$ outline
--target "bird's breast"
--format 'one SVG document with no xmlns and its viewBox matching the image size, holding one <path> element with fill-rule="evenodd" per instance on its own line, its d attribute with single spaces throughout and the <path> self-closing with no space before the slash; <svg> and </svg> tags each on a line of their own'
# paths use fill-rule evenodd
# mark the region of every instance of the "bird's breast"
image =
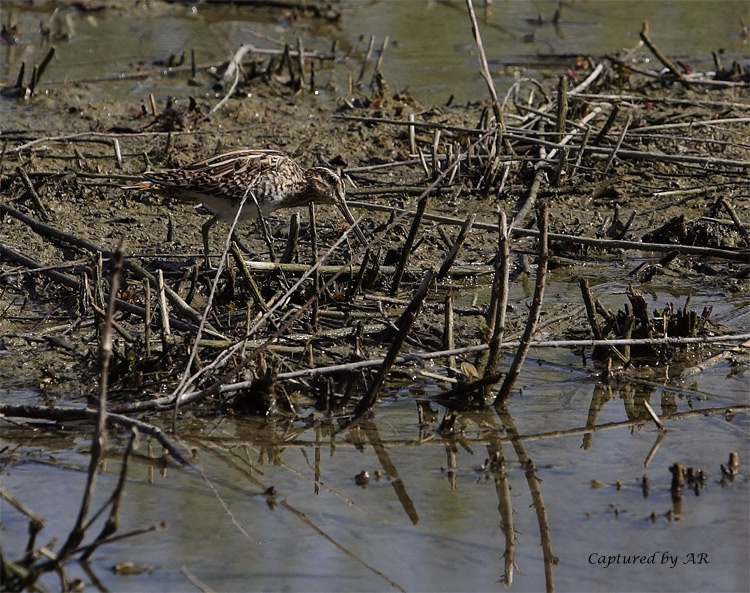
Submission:
<svg viewBox="0 0 750 593">
<path fill-rule="evenodd" d="M 228 198 L 206 195 L 196 198 L 203 206 L 221 219 L 229 221 L 233 220 L 242 201 Z M 242 209 L 239 220 L 244 221 L 258 218 L 258 210 L 251 196 L 248 196 Z M 263 203 L 259 203 L 264 216 L 272 212 L 274 208 L 269 209 L 265 208 Z"/>
</svg>

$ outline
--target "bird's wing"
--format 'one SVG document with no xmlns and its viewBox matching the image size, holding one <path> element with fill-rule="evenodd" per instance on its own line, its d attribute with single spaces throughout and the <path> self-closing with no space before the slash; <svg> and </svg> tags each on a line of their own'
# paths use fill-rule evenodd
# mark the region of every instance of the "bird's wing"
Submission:
<svg viewBox="0 0 750 593">
<path fill-rule="evenodd" d="M 208 195 L 239 200 L 243 198 L 248 190 L 258 193 L 265 193 L 268 179 L 281 176 L 303 178 L 303 172 L 295 162 L 283 153 L 273 150 L 251 149 L 241 149 L 210 157 L 181 168 L 162 171 L 145 173 L 144 177 L 154 185 L 153 189 L 160 189 L 165 193 L 175 193 L 184 192 L 194 197 Z"/>
</svg>

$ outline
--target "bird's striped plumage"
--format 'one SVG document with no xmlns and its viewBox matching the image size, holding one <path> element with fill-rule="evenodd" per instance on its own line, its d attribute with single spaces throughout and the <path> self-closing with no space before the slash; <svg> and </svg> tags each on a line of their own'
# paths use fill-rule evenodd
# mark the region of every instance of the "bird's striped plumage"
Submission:
<svg viewBox="0 0 750 593">
<path fill-rule="evenodd" d="M 240 216 L 241 221 L 257 218 L 259 206 L 261 214 L 267 215 L 278 209 L 302 206 L 312 203 L 336 203 L 364 245 L 367 241 L 346 206 L 344 185 L 339 175 L 333 170 L 323 167 L 304 169 L 284 153 L 275 150 L 241 149 L 209 157 L 185 167 L 161 171 L 150 171 L 143 174 L 145 180 L 127 189 L 147 190 L 162 196 L 200 203 L 215 216 L 203 226 L 204 247 L 208 253 L 208 230 L 217 219 L 233 220 L 243 198 L 247 197 Z"/>
</svg>

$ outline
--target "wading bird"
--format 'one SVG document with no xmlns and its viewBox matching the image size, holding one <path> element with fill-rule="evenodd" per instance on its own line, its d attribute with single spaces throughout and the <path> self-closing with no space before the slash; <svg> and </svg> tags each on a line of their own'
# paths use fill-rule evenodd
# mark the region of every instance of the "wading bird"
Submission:
<svg viewBox="0 0 750 593">
<path fill-rule="evenodd" d="M 258 218 L 258 210 L 265 216 L 278 209 L 303 206 L 312 203 L 335 204 L 342 213 L 363 245 L 367 246 L 367 240 L 346 205 L 344 184 L 339 175 L 331 169 L 324 167 L 302 168 L 292 159 L 280 151 L 257 149 L 241 149 L 209 157 L 181 168 L 158 171 L 148 171 L 143 174 L 144 181 L 124 189 L 146 190 L 158 195 L 201 204 L 214 216 L 202 225 L 203 244 L 207 266 L 209 262 L 208 232 L 217 220 L 233 221 L 242 200 L 246 198 L 238 223 Z"/>
</svg>

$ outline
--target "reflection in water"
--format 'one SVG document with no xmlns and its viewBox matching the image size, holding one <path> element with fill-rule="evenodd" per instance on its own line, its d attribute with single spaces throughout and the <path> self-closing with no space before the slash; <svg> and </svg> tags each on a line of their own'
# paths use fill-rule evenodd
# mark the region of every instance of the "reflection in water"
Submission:
<svg viewBox="0 0 750 593">
<path fill-rule="evenodd" d="M 690 410 L 682 393 L 676 414 L 663 414 L 669 433 L 659 432 L 637 408 L 634 386 L 618 385 L 616 391 L 595 381 L 566 402 L 555 385 L 555 374 L 543 369 L 540 375 L 522 374 L 526 394 L 497 409 L 452 412 L 428 400 L 419 404 L 428 423 L 418 424 L 419 415 L 408 397 L 376 407 L 376 415 L 340 434 L 325 420 L 304 426 L 290 419 L 232 418 L 186 423 L 180 438 L 191 450 L 198 472 L 176 469 L 150 442 L 142 443 L 131 463 L 121 511 L 122 533 L 165 521 L 169 529 L 137 538 L 137 546 L 123 542 L 98 549 L 109 564 L 89 567 L 105 588 L 116 588 L 119 578 L 105 568 L 126 560 L 155 571 L 127 577 L 142 591 L 185 586 L 179 567 L 188 564 L 194 577 L 214 589 L 287 588 L 294 590 L 375 590 L 387 586 L 402 590 L 426 590 L 489 589 L 499 580 L 519 590 L 597 590 L 605 574 L 589 572 L 588 557 L 593 553 L 646 553 L 643 532 L 652 524 L 647 545 L 685 555 L 692 547 L 684 536 L 699 528 L 716 564 L 683 570 L 684 575 L 705 586 L 710 581 L 735 582 L 747 510 L 747 480 L 735 481 L 722 491 L 714 479 L 727 458 L 734 428 L 748 430 L 744 414 L 725 422 L 720 409 Z M 38 483 L 49 467 L 28 461 L 3 467 L 3 484 L 48 520 L 42 536 L 64 536 L 70 525 L 59 505 L 76 507 L 78 496 L 61 500 L 56 490 L 27 492 L 23 485 Z M 39 433 L 38 460 L 58 458 L 83 468 L 86 462 L 65 439 Z M 668 581 L 652 574 L 613 566 L 606 570 L 628 577 L 633 588 L 647 589 L 657 579 L 669 591 Z M 17 549 L 25 521 L 4 511 L 7 549 Z M 98 484 L 104 494 L 116 482 L 120 464 L 111 458 Z M 709 477 L 698 498 L 687 477 L 689 467 L 704 469 Z M 672 467 L 678 459 L 685 469 L 678 500 L 674 496 Z M 59 469 L 57 483 L 79 482 L 81 474 Z M 364 490 L 354 480 L 362 470 L 372 477 Z M 14 442 L 14 433 L 4 430 L 5 443 Z M 25 441 L 29 432 L 17 428 L 16 436 Z M 588 482 L 595 478 L 602 486 L 592 491 Z M 664 533 L 665 518 L 672 521 Z"/>
<path fill-rule="evenodd" d="M 537 518 L 543 552 L 546 591 L 554 591 L 554 566 L 558 564 L 559 559 L 553 555 L 549 522 L 540 486 L 541 482 L 536 474 L 536 470 L 534 462 L 529 456 L 517 430 L 514 420 L 507 407 L 507 403 L 503 402 L 502 406 L 496 406 L 496 409 L 516 454 L 518 460 L 522 467 L 525 467 L 525 473 Z"/>
</svg>

